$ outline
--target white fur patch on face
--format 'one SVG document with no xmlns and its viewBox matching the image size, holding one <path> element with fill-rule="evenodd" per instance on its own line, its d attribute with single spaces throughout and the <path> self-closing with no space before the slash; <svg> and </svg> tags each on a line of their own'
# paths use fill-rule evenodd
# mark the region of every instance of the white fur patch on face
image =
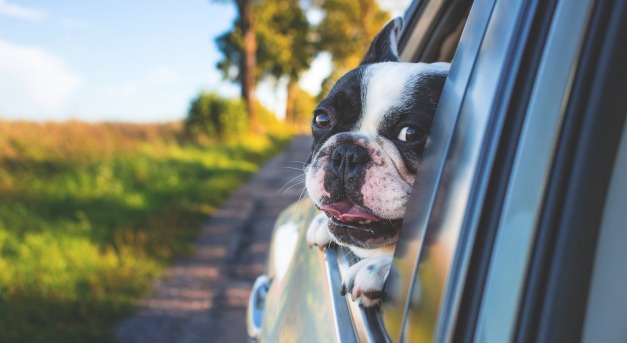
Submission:
<svg viewBox="0 0 627 343">
<path fill-rule="evenodd" d="M 329 193 L 324 187 L 324 181 L 326 166 L 328 163 L 328 155 L 322 155 L 322 153 L 316 161 L 314 165 L 308 167 L 305 172 L 306 178 L 306 185 L 307 191 L 310 197 L 318 204 L 320 204 L 320 200 L 324 197 L 330 197 Z"/>
<path fill-rule="evenodd" d="M 371 65 L 365 71 L 362 83 L 362 102 L 363 114 L 361 119 L 353 131 L 357 131 L 374 139 L 378 135 L 378 131 L 385 114 L 392 108 L 401 108 L 406 104 L 411 102 L 411 99 L 405 99 L 410 96 L 406 91 L 409 81 L 421 73 L 438 68 L 429 64 L 415 63 L 384 62 Z"/>
<path fill-rule="evenodd" d="M 387 140 L 382 140 L 387 149 L 376 148 L 380 152 L 385 151 L 384 163 L 367 169 L 364 183 L 361 189 L 364 205 L 372 210 L 384 219 L 395 219 L 404 217 L 405 210 L 412 188 L 415 177 L 405 168 L 398 150 L 391 143 L 385 144 Z"/>
</svg>

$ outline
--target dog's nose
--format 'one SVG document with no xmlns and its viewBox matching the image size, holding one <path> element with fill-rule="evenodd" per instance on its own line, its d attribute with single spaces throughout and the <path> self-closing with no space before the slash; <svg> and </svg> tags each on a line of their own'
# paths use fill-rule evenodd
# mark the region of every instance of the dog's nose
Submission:
<svg viewBox="0 0 627 343">
<path fill-rule="evenodd" d="M 362 169 L 370 159 L 366 150 L 360 146 L 352 144 L 342 144 L 335 147 L 331 156 L 332 162 L 332 166 L 338 174 L 344 176 L 344 180 L 349 182 L 360 173 Z"/>
</svg>

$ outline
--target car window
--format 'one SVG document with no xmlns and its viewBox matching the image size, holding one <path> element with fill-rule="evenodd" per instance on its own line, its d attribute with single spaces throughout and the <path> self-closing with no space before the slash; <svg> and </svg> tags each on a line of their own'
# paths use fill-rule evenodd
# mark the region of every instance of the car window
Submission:
<svg viewBox="0 0 627 343">
<path fill-rule="evenodd" d="M 405 16 L 405 25 L 400 41 L 401 60 L 409 62 L 434 62 L 451 61 L 454 55 L 473 1 L 461 1 L 445 2 L 436 0 L 434 1 L 414 1 Z M 389 322 L 384 322 L 378 309 L 363 309 L 347 298 L 347 305 L 350 312 L 355 333 L 361 342 L 378 342 L 384 340 L 401 320 L 393 320 Z M 336 252 L 331 253 L 337 258 L 337 264 L 340 274 L 344 274 L 355 260 L 345 248 L 339 247 Z M 402 313 L 402 308 L 406 305 L 400 303 L 392 305 L 388 304 L 388 309 L 393 308 L 396 313 Z M 408 295 L 397 293 L 398 297 L 401 298 Z M 468 73 L 470 69 L 466 69 L 464 72 Z"/>
<path fill-rule="evenodd" d="M 405 23 L 400 44 L 401 60 L 411 62 L 434 62 L 451 61 L 454 55 L 473 2 L 468 0 L 447 2 L 435 0 L 433 1 L 414 1 L 405 16 Z M 350 316 L 355 335 L 363 342 L 377 342 L 387 339 L 391 329 L 394 330 L 396 324 L 401 324 L 401 319 L 388 322 L 384 322 L 378 309 L 363 309 L 347 298 L 346 303 Z M 335 250 L 328 250 L 325 259 L 334 261 L 340 275 L 344 274 L 355 260 L 347 249 L 339 247 Z M 400 302 L 387 308 L 393 308 L 396 313 L 402 313 L 402 307 L 406 305 Z M 335 302 L 336 310 L 345 311 L 343 302 Z M 459 75 L 468 74 L 462 77 L 467 78 L 471 68 L 464 68 Z M 468 55 L 475 54 L 479 44 L 475 41 L 475 51 L 470 53 L 465 50 L 462 54 Z M 337 272 L 330 263 L 328 273 L 332 274 Z M 330 285 L 336 292 L 339 288 L 340 283 Z M 344 330 L 348 330 L 348 323 L 342 322 Z M 408 295 L 398 293 L 399 298 Z"/>
<path fill-rule="evenodd" d="M 405 18 L 406 26 L 399 43 L 401 47 L 401 60 L 412 62 L 451 62 L 454 55 L 471 6 L 473 1 L 467 0 L 446 2 L 438 0 L 430 1 L 414 1 L 408 10 Z"/>
</svg>

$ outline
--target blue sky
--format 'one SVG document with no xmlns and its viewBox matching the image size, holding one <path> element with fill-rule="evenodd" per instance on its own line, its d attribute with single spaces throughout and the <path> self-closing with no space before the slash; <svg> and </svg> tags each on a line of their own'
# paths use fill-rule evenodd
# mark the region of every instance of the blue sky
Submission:
<svg viewBox="0 0 627 343">
<path fill-rule="evenodd" d="M 235 16 L 235 9 L 227 3 L 214 3 L 207 0 L 95 1 L 30 1 L 0 0 L 0 116 L 13 119 L 62 119 L 75 118 L 92 120 L 162 121 L 182 118 L 191 97 L 203 89 L 218 89 L 225 94 L 238 94 L 238 88 L 222 81 L 214 66 L 219 57 L 212 38 L 230 28 Z"/>
<path fill-rule="evenodd" d="M 236 86 L 223 81 L 215 66 L 220 57 L 213 39 L 230 28 L 236 15 L 235 9 L 229 1 L 191 0 L 80 1 L 58 0 L 0 0 L 0 119 L 56 120 L 77 119 L 92 121 L 108 120 L 145 122 L 177 120 L 183 118 L 191 98 L 203 90 L 216 90 L 227 96 L 235 96 L 240 92 Z M 314 70 L 304 77 L 301 85 L 313 93 L 329 71 L 328 56 L 324 56 L 314 63 Z M 276 91 L 270 82 L 259 89 L 260 99 L 279 113 L 284 94 Z M 404 0 L 387 0 L 396 3 Z"/>
</svg>

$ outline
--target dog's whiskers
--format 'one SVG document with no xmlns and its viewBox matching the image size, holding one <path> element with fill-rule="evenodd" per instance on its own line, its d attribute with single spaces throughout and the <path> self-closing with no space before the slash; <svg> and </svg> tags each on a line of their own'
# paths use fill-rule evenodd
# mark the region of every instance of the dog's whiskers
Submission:
<svg viewBox="0 0 627 343">
<path fill-rule="evenodd" d="M 307 164 L 306 162 L 298 161 L 288 161 L 291 163 L 299 163 L 304 165 L 308 165 Z"/>
<path fill-rule="evenodd" d="M 279 168 L 286 169 L 290 169 L 300 171 L 301 171 L 302 173 L 303 169 L 299 168 L 284 166 L 285 167 L 281 167 Z"/>
<path fill-rule="evenodd" d="M 299 206 L 301 200 L 305 197 L 309 196 L 308 192 L 306 190 L 306 185 L 301 191 L 299 197 L 297 201 L 297 206 Z"/>
<path fill-rule="evenodd" d="M 286 183 L 285 185 L 280 188 L 280 189 L 276 192 L 279 193 L 292 182 L 296 180 L 300 177 L 304 177 L 306 175 L 302 174 L 304 175 L 298 175 L 287 182 Z"/>
<path fill-rule="evenodd" d="M 300 181 L 296 183 L 285 189 L 281 195 L 282 196 L 284 196 L 286 193 L 288 191 L 294 187 L 298 185 L 302 184 L 306 182 L 307 181 L 304 180 Z"/>
</svg>

